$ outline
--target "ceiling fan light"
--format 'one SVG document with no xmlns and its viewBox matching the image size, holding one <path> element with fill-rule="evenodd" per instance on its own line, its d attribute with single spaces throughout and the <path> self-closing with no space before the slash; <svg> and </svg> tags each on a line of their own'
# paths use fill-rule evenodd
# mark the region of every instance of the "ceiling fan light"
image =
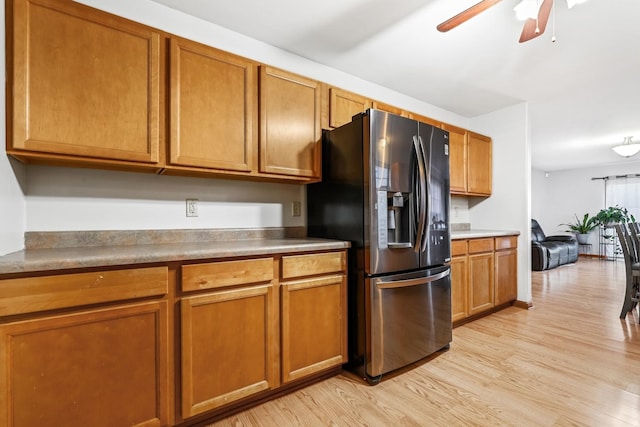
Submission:
<svg viewBox="0 0 640 427">
<path fill-rule="evenodd" d="M 632 143 L 632 137 L 625 137 L 623 143 L 619 145 L 612 147 L 612 150 L 621 156 L 626 157 L 630 157 L 640 152 L 640 143 Z"/>
<path fill-rule="evenodd" d="M 537 0 L 522 0 L 519 4 L 514 7 L 516 14 L 517 19 L 521 20 L 532 19 L 536 19 L 538 15 L 539 9 L 542 2 Z"/>
<path fill-rule="evenodd" d="M 567 6 L 568 8 L 572 8 L 573 6 L 577 4 L 583 3 L 587 0 L 567 0 Z"/>
</svg>

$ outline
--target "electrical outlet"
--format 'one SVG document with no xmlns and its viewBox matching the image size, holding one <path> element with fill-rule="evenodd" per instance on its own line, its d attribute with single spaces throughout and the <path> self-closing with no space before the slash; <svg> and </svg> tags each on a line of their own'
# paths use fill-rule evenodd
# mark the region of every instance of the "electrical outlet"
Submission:
<svg viewBox="0 0 640 427">
<path fill-rule="evenodd" d="M 299 201 L 293 201 L 292 204 L 292 216 L 295 217 L 300 217 L 301 215 L 301 202 Z"/>
<path fill-rule="evenodd" d="M 186 199 L 186 217 L 198 217 L 198 199 Z"/>
</svg>

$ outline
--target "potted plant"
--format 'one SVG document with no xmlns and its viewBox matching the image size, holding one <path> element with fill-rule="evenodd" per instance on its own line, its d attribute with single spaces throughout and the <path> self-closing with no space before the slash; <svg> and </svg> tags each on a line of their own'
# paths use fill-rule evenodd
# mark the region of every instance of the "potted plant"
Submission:
<svg viewBox="0 0 640 427">
<path fill-rule="evenodd" d="M 633 215 L 629 213 L 627 209 L 616 205 L 601 210 L 597 213 L 595 217 L 600 225 L 606 227 L 610 227 L 614 224 L 619 223 L 635 222 L 635 219 Z"/>
<path fill-rule="evenodd" d="M 599 224 L 599 220 L 595 217 L 591 217 L 588 213 L 585 213 L 581 221 L 575 213 L 575 222 L 573 223 L 560 224 L 568 227 L 567 232 L 572 232 L 576 234 L 576 238 L 579 244 L 584 244 L 588 243 L 588 234 L 592 231 L 597 228 Z"/>
</svg>

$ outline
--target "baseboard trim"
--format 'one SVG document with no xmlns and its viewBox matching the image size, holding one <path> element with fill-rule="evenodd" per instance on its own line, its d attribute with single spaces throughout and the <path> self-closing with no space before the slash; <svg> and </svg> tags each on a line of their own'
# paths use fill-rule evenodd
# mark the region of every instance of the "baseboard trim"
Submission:
<svg viewBox="0 0 640 427">
<path fill-rule="evenodd" d="M 513 306 L 524 309 L 530 309 L 534 308 L 532 300 L 531 302 L 527 302 L 519 300 L 516 300 L 513 304 Z"/>
</svg>

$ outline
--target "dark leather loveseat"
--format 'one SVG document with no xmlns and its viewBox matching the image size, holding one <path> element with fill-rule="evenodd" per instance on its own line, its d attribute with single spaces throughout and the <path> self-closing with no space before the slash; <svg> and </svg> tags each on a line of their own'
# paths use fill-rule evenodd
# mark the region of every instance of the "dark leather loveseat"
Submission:
<svg viewBox="0 0 640 427">
<path fill-rule="evenodd" d="M 576 262 L 578 258 L 578 242 L 573 236 L 563 235 L 546 236 L 536 220 L 532 218 L 531 223 L 532 255 L 532 270 L 537 271 L 547 270 L 562 265 Z"/>
</svg>

